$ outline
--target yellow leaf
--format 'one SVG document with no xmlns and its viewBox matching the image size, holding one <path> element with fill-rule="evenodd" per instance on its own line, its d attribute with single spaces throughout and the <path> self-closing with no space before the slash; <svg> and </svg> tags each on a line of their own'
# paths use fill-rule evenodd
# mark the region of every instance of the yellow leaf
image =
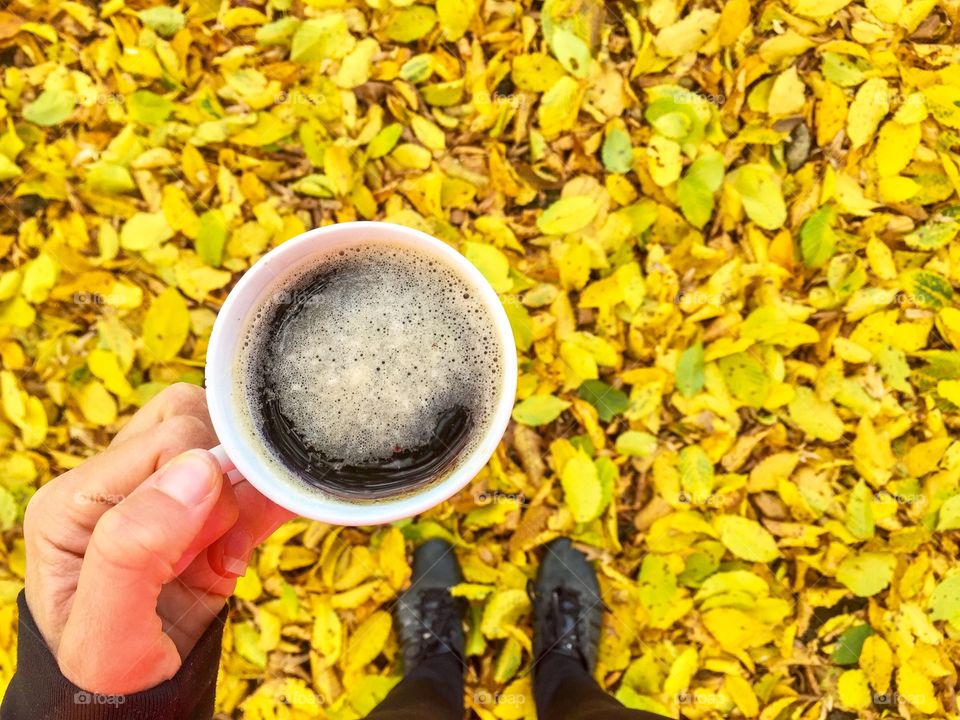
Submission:
<svg viewBox="0 0 960 720">
<path fill-rule="evenodd" d="M 933 684 L 921 671 L 913 667 L 909 662 L 900 666 L 897 671 L 897 691 L 904 700 L 924 713 L 937 713 L 940 707 Z"/>
<path fill-rule="evenodd" d="M 147 213 L 139 212 L 126 221 L 120 231 L 120 244 L 123 249 L 133 251 L 142 251 L 159 246 L 174 235 L 174 230 L 170 226 L 163 212 Z"/>
<path fill-rule="evenodd" d="M 766 529 L 757 522 L 744 517 L 729 515 L 719 515 L 714 520 L 714 524 L 720 534 L 721 543 L 735 556 L 744 559 L 757 562 L 771 562 L 781 555 L 775 539 Z"/>
<path fill-rule="evenodd" d="M 869 688 L 866 674 L 860 669 L 844 671 L 838 679 L 837 685 L 840 701 L 844 707 L 862 711 L 873 704 L 873 697 Z"/>
<path fill-rule="evenodd" d="M 675 696 L 688 688 L 693 677 L 697 671 L 699 658 L 696 649 L 692 647 L 687 647 L 673 661 L 663 687 L 663 692 L 670 696 Z"/>
<path fill-rule="evenodd" d="M 196 238 L 199 225 L 199 219 L 194 210 L 191 202 L 182 188 L 175 184 L 166 184 L 162 192 L 162 207 L 165 219 L 172 230 L 181 232 L 190 239 Z"/>
<path fill-rule="evenodd" d="M 356 672 L 371 662 L 380 654 L 389 635 L 392 625 L 391 614 L 379 609 L 353 630 L 349 637 L 344 655 L 344 672 Z"/>
<path fill-rule="evenodd" d="M 117 405 L 114 398 L 98 380 L 92 380 L 80 387 L 76 392 L 76 399 L 82 413 L 89 422 L 98 426 L 105 426 L 112 425 L 117 420 Z"/>
<path fill-rule="evenodd" d="M 751 7 L 749 0 L 731 0 L 723 4 L 718 31 L 718 39 L 720 44 L 725 47 L 732 45 L 749 24 Z"/>
<path fill-rule="evenodd" d="M 727 674 L 724 678 L 724 682 L 723 689 L 733 700 L 737 707 L 744 716 L 748 718 L 752 718 L 757 716 L 759 712 L 759 701 L 750 683 L 739 675 Z"/>
<path fill-rule="evenodd" d="M 940 380 L 937 385 L 937 393 L 942 397 L 948 400 L 955 405 L 960 406 L 960 380 Z"/>
<path fill-rule="evenodd" d="M 820 399 L 811 389 L 804 386 L 796 387 L 796 393 L 793 400 L 788 405 L 790 417 L 804 433 L 809 436 L 831 442 L 838 440 L 842 437 L 844 430 L 843 423 L 832 403 Z"/>
<path fill-rule="evenodd" d="M 21 287 L 21 292 L 27 301 L 34 304 L 40 303 L 46 300 L 50 290 L 55 284 L 60 271 L 55 260 L 48 253 L 42 253 L 25 265 Z"/>
<path fill-rule="evenodd" d="M 661 30 L 654 39 L 654 45 L 658 54 L 664 57 L 673 58 L 679 57 L 698 50 L 710 37 L 716 30 L 720 22 L 720 14 L 712 9 L 692 9 L 683 19 Z"/>
<path fill-rule="evenodd" d="M 530 608 L 530 600 L 525 591 L 518 589 L 505 589 L 498 591 L 491 596 L 484 607 L 481 623 L 481 631 L 484 636 L 490 639 L 501 639 L 509 637 L 509 628 L 515 626 L 521 616 L 527 613 Z"/>
<path fill-rule="evenodd" d="M 444 133 L 437 125 L 419 115 L 413 117 L 411 121 L 411 128 L 419 141 L 426 147 L 432 150 L 443 150 L 446 146 Z"/>
<path fill-rule="evenodd" d="M 875 634 L 867 637 L 863 644 L 859 659 L 859 664 L 873 688 L 879 694 L 885 694 L 888 690 L 893 669 L 893 654 L 891 648 L 881 636 Z"/>
<path fill-rule="evenodd" d="M 730 607 L 712 609 L 702 614 L 701 618 L 704 625 L 722 647 L 729 652 L 738 653 L 746 649 L 763 645 L 772 640 L 773 634 L 770 627 L 761 622 L 747 612 Z"/>
<path fill-rule="evenodd" d="M 596 466 L 589 456 L 580 451 L 577 455 L 568 461 L 564 467 L 561 477 L 565 501 L 577 522 L 587 522 L 598 517 L 603 508 L 603 492 Z"/>
<path fill-rule="evenodd" d="M 190 318 L 186 302 L 175 288 L 168 288 L 154 299 L 144 319 L 143 328 L 143 344 L 148 353 L 148 362 L 166 362 L 177 356 L 186 340 L 189 332 Z"/>
<path fill-rule="evenodd" d="M 133 389 L 127 380 L 116 355 L 111 351 L 100 348 L 96 348 L 90 352 L 87 358 L 87 364 L 92 374 L 97 378 L 103 381 L 106 388 L 112 393 L 121 399 L 132 393 Z"/>
<path fill-rule="evenodd" d="M 896 175 L 908 165 L 921 140 L 921 129 L 919 123 L 907 125 L 903 125 L 895 121 L 888 121 L 880 130 L 875 150 L 875 154 L 878 170 L 881 176 L 889 176 Z"/>
<path fill-rule="evenodd" d="M 792 66 L 785 71 L 779 74 L 773 83 L 768 100 L 768 111 L 771 116 L 784 116 L 791 115 L 799 111 L 804 107 L 806 86 L 799 77 L 796 66 Z"/>
<path fill-rule="evenodd" d="M 866 144 L 872 139 L 880 122 L 890 109 L 890 89 L 887 81 L 881 78 L 871 78 L 862 84 L 850 106 L 847 122 L 847 133 L 851 141 L 852 148 L 856 148 Z"/>
<path fill-rule="evenodd" d="M 538 119 L 543 136 L 548 139 L 554 138 L 562 132 L 569 130 L 575 125 L 583 95 L 583 90 L 577 80 L 567 75 L 558 79 L 542 96 L 538 110 Z"/>
<path fill-rule="evenodd" d="M 885 432 L 878 432 L 869 417 L 861 417 L 858 424 L 856 438 L 851 447 L 854 466 L 863 478 L 876 488 L 885 484 L 890 479 L 896 460 L 891 448 L 889 439 Z"/>
</svg>

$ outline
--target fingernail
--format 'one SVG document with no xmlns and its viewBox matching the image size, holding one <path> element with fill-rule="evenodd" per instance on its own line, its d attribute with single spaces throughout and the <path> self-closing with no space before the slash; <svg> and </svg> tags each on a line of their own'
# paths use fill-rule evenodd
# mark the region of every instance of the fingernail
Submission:
<svg viewBox="0 0 960 720">
<path fill-rule="evenodd" d="M 253 549 L 253 540 L 247 532 L 235 528 L 229 532 L 224 539 L 223 548 L 222 567 L 225 572 L 239 577 L 245 574 Z"/>
<path fill-rule="evenodd" d="M 196 506 L 211 494 L 216 477 L 211 471 L 211 463 L 198 451 L 189 451 L 174 459 L 161 472 L 155 483 L 156 488 L 182 505 L 189 507 Z"/>
</svg>

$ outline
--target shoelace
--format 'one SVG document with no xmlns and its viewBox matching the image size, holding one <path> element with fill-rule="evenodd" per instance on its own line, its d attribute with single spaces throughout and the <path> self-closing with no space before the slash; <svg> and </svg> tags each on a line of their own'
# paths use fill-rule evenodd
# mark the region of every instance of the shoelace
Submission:
<svg viewBox="0 0 960 720">
<path fill-rule="evenodd" d="M 422 651 L 427 655 L 451 651 L 455 632 L 457 625 L 460 621 L 460 615 L 456 599 L 450 595 L 449 590 L 442 588 L 427 588 L 421 593 L 419 612 L 420 617 L 428 621 L 427 627 L 423 627 L 421 634 Z"/>
<path fill-rule="evenodd" d="M 580 640 L 579 627 L 581 607 L 580 594 L 566 587 L 558 587 L 551 594 L 548 618 L 552 625 L 557 638 L 555 649 L 570 653 L 580 654 Z"/>
</svg>

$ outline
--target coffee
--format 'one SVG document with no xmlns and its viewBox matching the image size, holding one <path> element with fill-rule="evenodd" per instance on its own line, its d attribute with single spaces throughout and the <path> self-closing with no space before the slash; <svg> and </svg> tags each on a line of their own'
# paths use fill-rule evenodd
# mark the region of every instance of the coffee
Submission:
<svg viewBox="0 0 960 720">
<path fill-rule="evenodd" d="M 358 502 L 412 493 L 444 478 L 473 448 L 490 424 L 499 401 L 505 357 L 491 312 L 478 293 L 456 270 L 428 252 L 378 243 L 359 244 L 325 255 L 275 281 L 262 305 L 247 326 L 240 359 L 240 418 L 259 441 L 264 459 L 288 481 Z"/>
</svg>

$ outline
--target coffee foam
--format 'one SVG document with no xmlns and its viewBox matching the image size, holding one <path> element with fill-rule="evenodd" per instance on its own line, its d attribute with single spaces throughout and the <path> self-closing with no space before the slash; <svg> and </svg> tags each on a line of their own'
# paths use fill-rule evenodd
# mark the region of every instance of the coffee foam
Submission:
<svg viewBox="0 0 960 720">
<path fill-rule="evenodd" d="M 461 276 L 432 255 L 372 242 L 330 255 L 308 269 L 282 278 L 247 330 L 240 376 L 248 410 L 266 393 L 278 407 L 304 445 L 341 465 L 356 465 L 389 459 L 397 450 L 428 442 L 441 414 L 456 406 L 467 408 L 475 431 L 460 455 L 468 455 L 493 417 L 504 361 L 489 308 Z M 274 465 L 283 460 L 274 453 Z"/>
</svg>

